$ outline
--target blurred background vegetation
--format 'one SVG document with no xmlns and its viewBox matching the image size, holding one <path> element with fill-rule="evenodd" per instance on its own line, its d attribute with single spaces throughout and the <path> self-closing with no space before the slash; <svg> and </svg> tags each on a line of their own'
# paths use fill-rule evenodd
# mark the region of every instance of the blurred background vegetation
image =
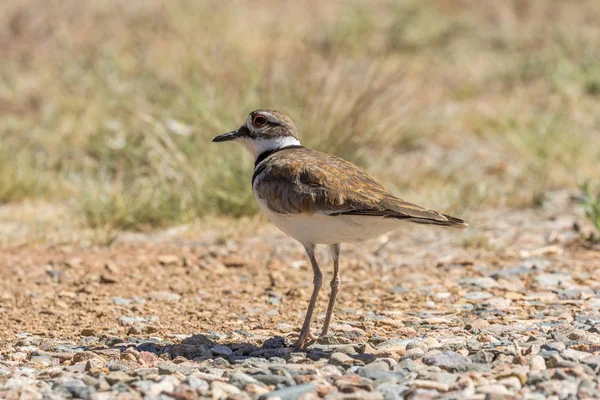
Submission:
<svg viewBox="0 0 600 400">
<path fill-rule="evenodd" d="M 146 230 L 183 223 L 209 215 L 251 215 L 257 211 L 250 188 L 252 161 L 240 146 L 210 143 L 213 136 L 237 128 L 250 110 L 269 107 L 287 111 L 298 125 L 304 145 L 343 156 L 365 167 L 402 198 L 467 217 L 469 212 L 490 207 L 542 207 L 547 193 L 560 188 L 575 188 L 583 181 L 600 177 L 600 3 L 594 0 L 561 1 L 535 0 L 481 1 L 477 0 L 329 1 L 258 0 L 254 1 L 110 0 L 9 0 L 0 2 L 0 203 L 32 202 L 68 205 L 71 217 L 90 227 L 133 230 Z"/>
</svg>

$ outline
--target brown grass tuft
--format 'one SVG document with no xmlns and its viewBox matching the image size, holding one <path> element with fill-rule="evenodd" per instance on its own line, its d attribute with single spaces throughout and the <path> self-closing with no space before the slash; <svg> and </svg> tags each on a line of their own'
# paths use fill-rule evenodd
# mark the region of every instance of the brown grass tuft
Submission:
<svg viewBox="0 0 600 400">
<path fill-rule="evenodd" d="M 433 208 L 454 211 L 502 205 L 518 207 L 539 205 L 547 192 L 558 187 L 576 188 L 576 183 L 597 176 L 600 78 L 596 66 L 600 58 L 600 13 L 595 1 L 555 2 L 540 0 L 485 3 L 472 0 L 384 2 L 305 2 L 262 0 L 253 3 L 160 1 L 128 2 L 122 0 L 63 2 L 56 0 L 17 0 L 0 5 L 0 203 L 45 197 L 73 205 L 91 226 L 140 230 L 170 225 L 211 214 L 246 215 L 257 212 L 250 190 L 251 162 L 240 147 L 217 147 L 209 142 L 214 135 L 237 127 L 252 108 L 272 107 L 286 110 L 296 121 L 305 144 L 341 155 L 366 167 L 401 196 Z"/>
</svg>

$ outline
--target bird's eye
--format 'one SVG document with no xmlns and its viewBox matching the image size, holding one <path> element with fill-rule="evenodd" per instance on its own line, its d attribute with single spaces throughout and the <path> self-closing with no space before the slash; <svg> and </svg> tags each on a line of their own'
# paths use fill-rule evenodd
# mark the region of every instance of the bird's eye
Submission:
<svg viewBox="0 0 600 400">
<path fill-rule="evenodd" d="M 261 127 L 267 124 L 268 121 L 267 118 L 262 115 L 259 115 L 255 116 L 252 122 L 254 126 L 259 127 Z"/>
</svg>

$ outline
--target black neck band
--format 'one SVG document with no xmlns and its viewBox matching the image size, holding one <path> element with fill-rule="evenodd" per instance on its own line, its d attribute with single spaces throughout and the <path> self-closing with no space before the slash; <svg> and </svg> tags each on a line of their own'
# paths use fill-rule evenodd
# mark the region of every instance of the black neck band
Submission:
<svg viewBox="0 0 600 400">
<path fill-rule="evenodd" d="M 264 160 L 271 155 L 277 152 L 284 150 L 296 148 L 301 148 L 304 146 L 300 145 L 294 145 L 290 146 L 282 147 L 274 149 L 268 150 L 267 150 L 258 155 L 256 159 L 254 164 L 255 168 Z"/>
</svg>

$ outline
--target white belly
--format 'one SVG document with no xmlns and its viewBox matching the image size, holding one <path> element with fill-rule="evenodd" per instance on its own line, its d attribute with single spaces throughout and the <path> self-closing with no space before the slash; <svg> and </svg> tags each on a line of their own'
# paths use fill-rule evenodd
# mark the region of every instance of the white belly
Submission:
<svg viewBox="0 0 600 400">
<path fill-rule="evenodd" d="M 323 244 L 327 245 L 344 242 L 356 242 L 374 238 L 382 234 L 393 230 L 399 227 L 399 221 L 370 216 L 332 216 L 321 214 L 294 214 L 288 215 L 271 212 L 257 197 L 257 202 L 264 213 L 280 230 L 304 244 Z"/>
</svg>

